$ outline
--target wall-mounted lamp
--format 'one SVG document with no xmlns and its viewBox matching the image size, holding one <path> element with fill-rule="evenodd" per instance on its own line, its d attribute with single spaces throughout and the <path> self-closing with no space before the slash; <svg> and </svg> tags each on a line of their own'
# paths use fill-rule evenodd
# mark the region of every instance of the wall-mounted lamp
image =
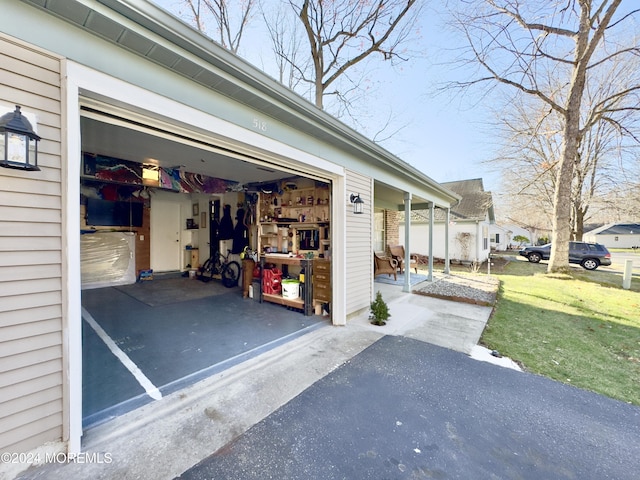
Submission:
<svg viewBox="0 0 640 480">
<path fill-rule="evenodd" d="M 7 168 L 19 169 L 30 171 L 39 171 L 40 169 L 37 164 L 37 147 L 40 137 L 34 132 L 30 123 L 21 113 L 20 108 L 22 107 L 16 105 L 15 111 L 6 113 L 0 117 L 0 166 Z"/>
<path fill-rule="evenodd" d="M 356 214 L 362 214 L 363 212 L 364 201 L 360 197 L 359 193 L 357 194 L 351 194 L 350 197 L 350 201 L 353 205 L 353 213 Z"/>
</svg>

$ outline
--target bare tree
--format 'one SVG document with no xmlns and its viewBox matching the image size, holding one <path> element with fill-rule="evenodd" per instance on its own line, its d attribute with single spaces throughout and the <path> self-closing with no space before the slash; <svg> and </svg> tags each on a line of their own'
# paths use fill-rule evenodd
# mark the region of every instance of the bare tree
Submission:
<svg viewBox="0 0 640 480">
<path fill-rule="evenodd" d="M 540 229 L 551 224 L 553 200 L 555 185 L 554 167 L 559 156 L 558 134 L 557 125 L 552 125 L 549 119 L 549 109 L 535 108 L 525 98 L 513 100 L 493 127 L 498 141 L 502 146 L 497 157 L 488 161 L 502 176 L 502 190 L 508 194 L 506 204 L 507 211 L 517 212 L 516 216 L 521 219 L 526 219 L 527 226 Z"/>
<path fill-rule="evenodd" d="M 277 77 L 280 82 L 290 88 L 296 90 L 300 84 L 300 76 L 299 72 L 307 70 L 309 62 L 308 57 L 300 52 L 301 38 L 300 34 L 298 30 L 299 23 L 296 19 L 292 19 L 290 15 L 290 9 L 286 5 L 282 3 L 275 9 L 269 8 L 268 13 L 264 7 L 262 10 L 262 17 L 271 40 L 277 71 Z"/>
<path fill-rule="evenodd" d="M 256 0 L 242 0 L 238 2 L 231 2 L 231 8 L 228 0 L 181 0 L 182 4 L 188 9 L 191 20 L 196 28 L 216 40 L 223 46 L 237 54 L 242 38 L 243 34 L 251 18 L 255 6 Z M 215 32 L 213 33 L 208 31 L 209 19 L 213 19 L 215 26 Z"/>
<path fill-rule="evenodd" d="M 411 35 L 421 8 L 421 3 L 417 0 L 305 0 L 300 4 L 290 0 L 290 4 L 303 25 L 309 46 L 312 66 L 310 73 L 302 69 L 298 69 L 302 79 L 313 86 L 315 105 L 324 109 L 324 97 L 329 94 L 346 98 L 346 91 L 335 88 L 330 90 L 339 79 L 345 77 L 348 71 L 365 60 L 373 54 L 380 54 L 383 60 L 391 62 L 406 60 L 404 45 Z M 351 82 L 351 88 L 357 88 L 358 82 Z"/>
<path fill-rule="evenodd" d="M 455 6 L 455 23 L 466 39 L 470 56 L 465 59 L 480 68 L 481 73 L 468 81 L 456 82 L 456 86 L 464 88 L 480 83 L 488 82 L 513 88 L 520 94 L 530 95 L 550 108 L 561 120 L 561 151 L 557 160 L 552 223 L 552 248 L 548 272 L 568 271 L 568 245 L 571 233 L 572 189 L 575 168 L 584 134 L 600 121 L 605 121 L 624 129 L 623 125 L 617 117 L 622 112 L 637 111 L 640 107 L 638 100 L 640 81 L 634 76 L 635 81 L 627 88 L 606 93 L 585 114 L 583 110 L 585 95 L 590 88 L 592 75 L 613 62 L 623 66 L 626 60 L 640 54 L 640 49 L 633 23 L 640 10 L 621 10 L 622 0 L 560 0 L 549 2 L 534 0 L 459 0 L 449 4 Z"/>
<path fill-rule="evenodd" d="M 513 100 L 496 125 L 503 146 L 499 156 L 489 161 L 502 174 L 504 187 L 517 202 L 519 215 L 526 211 L 525 218 L 545 221 L 542 213 L 547 214 L 550 225 L 559 160 L 562 150 L 562 118 L 544 104 L 532 102 L 525 97 Z M 609 197 L 609 193 L 624 187 L 632 173 L 631 169 L 635 161 L 634 146 L 625 141 L 625 131 L 634 134 L 638 131 L 638 121 L 633 118 L 624 118 L 632 113 L 620 114 L 620 119 L 626 127 L 622 132 L 617 125 L 602 119 L 584 131 L 579 145 L 571 188 L 571 234 L 573 240 L 581 240 L 584 232 L 584 223 L 592 216 L 597 216 L 603 207 L 610 209 L 611 205 L 604 205 L 599 199 Z M 609 89 L 619 81 L 606 75 L 603 79 L 603 85 L 594 90 L 599 92 Z M 590 90 L 586 94 L 585 111 L 594 102 Z"/>
</svg>

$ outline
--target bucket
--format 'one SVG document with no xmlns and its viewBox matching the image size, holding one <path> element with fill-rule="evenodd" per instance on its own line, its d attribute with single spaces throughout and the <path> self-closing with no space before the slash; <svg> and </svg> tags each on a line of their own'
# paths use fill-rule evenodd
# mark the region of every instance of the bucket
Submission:
<svg viewBox="0 0 640 480">
<path fill-rule="evenodd" d="M 197 270 L 193 269 L 190 269 L 189 272 L 189 278 L 191 279 L 195 279 L 196 277 Z"/>
<path fill-rule="evenodd" d="M 286 279 L 281 281 L 282 289 L 282 294 L 283 298 L 292 299 L 297 299 L 299 296 L 299 281 L 294 279 Z"/>
</svg>

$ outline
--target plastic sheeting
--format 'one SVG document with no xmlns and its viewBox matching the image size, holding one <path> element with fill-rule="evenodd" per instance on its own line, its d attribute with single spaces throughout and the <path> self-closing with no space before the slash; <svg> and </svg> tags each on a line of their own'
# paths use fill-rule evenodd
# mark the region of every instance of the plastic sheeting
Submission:
<svg viewBox="0 0 640 480">
<path fill-rule="evenodd" d="M 131 284 L 136 282 L 135 257 L 135 234 L 131 232 L 97 232 L 81 235 L 81 280 L 83 289 L 98 288 L 117 285 Z"/>
</svg>

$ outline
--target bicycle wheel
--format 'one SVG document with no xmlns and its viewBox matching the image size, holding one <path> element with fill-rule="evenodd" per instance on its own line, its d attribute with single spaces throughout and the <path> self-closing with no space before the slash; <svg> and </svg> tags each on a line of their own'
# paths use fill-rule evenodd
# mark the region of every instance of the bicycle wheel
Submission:
<svg viewBox="0 0 640 480">
<path fill-rule="evenodd" d="M 240 264 L 236 261 L 232 261 L 227 264 L 224 268 L 221 275 L 222 284 L 226 287 L 229 288 L 237 286 L 240 273 Z"/>
<path fill-rule="evenodd" d="M 199 271 L 199 275 L 198 276 L 201 281 L 206 282 L 210 281 L 214 272 L 214 263 L 211 258 L 208 258 L 202 266 Z"/>
</svg>

